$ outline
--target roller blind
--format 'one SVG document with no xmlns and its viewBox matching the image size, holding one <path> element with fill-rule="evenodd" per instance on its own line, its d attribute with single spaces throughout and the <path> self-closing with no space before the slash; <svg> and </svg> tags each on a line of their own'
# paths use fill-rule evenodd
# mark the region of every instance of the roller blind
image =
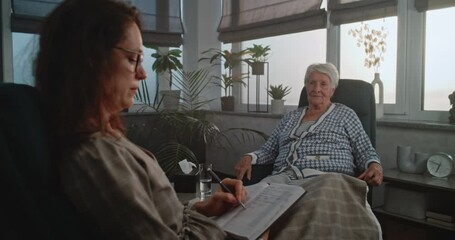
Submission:
<svg viewBox="0 0 455 240">
<path fill-rule="evenodd" d="M 223 0 L 223 8 L 222 17 L 218 28 L 219 36 L 219 40 L 228 43 L 255 39 L 317 29 L 326 28 L 326 11 L 320 8 L 322 0 L 246 0 Z"/>
<path fill-rule="evenodd" d="M 328 5 L 328 9 L 330 12 L 330 20 L 333 24 L 337 25 L 355 22 L 368 20 L 392 16 L 397 16 L 397 0 L 329 0 Z"/>
<path fill-rule="evenodd" d="M 60 4 L 64 0 L 12 0 L 11 28 L 13 32 L 38 33 L 42 21 L 54 8 Z"/>
<path fill-rule="evenodd" d="M 150 44 L 158 46 L 166 46 L 179 47 L 183 42 L 182 35 L 184 31 L 181 16 L 181 11 L 180 0 L 131 0 L 132 4 L 136 6 L 141 12 L 143 24 L 142 35 L 144 44 Z"/>
<path fill-rule="evenodd" d="M 180 0 L 124 0 L 139 8 L 143 23 L 143 27 L 142 31 L 144 44 L 151 44 L 159 46 L 172 46 L 177 47 L 182 44 L 183 25 L 181 19 Z M 63 0 L 12 0 L 11 28 L 13 32 L 38 33 L 42 21 L 54 8 L 60 4 Z"/>
<path fill-rule="evenodd" d="M 455 6 L 455 1 L 453 0 L 415 0 L 415 6 L 418 11 L 421 12 L 429 10 L 440 9 L 442 8 L 453 7 Z"/>
</svg>

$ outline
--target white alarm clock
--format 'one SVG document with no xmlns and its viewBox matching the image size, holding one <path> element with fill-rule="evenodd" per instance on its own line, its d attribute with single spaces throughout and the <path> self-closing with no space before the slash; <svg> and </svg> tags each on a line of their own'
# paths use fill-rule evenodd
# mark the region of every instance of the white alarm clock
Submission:
<svg viewBox="0 0 455 240">
<path fill-rule="evenodd" d="M 427 169 L 430 174 L 435 177 L 445 178 L 445 177 L 449 176 L 452 172 L 454 167 L 454 163 L 453 158 L 449 155 L 445 153 L 435 153 L 430 156 L 427 161 Z"/>
</svg>

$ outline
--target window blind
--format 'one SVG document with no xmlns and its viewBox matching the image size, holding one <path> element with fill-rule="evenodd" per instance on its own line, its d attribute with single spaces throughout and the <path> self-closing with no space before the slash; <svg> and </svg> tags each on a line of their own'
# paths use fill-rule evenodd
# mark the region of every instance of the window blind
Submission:
<svg viewBox="0 0 455 240">
<path fill-rule="evenodd" d="M 326 11 L 320 8 L 322 0 L 250 0 L 246 1 L 238 0 L 223 0 L 223 6 L 222 17 L 218 28 L 219 36 L 219 40 L 226 43 L 237 42 L 267 37 L 317 29 L 326 28 Z"/>
<path fill-rule="evenodd" d="M 328 9 L 330 12 L 330 20 L 333 24 L 337 25 L 355 22 L 368 20 L 392 16 L 397 16 L 397 0 L 329 0 L 328 5 Z"/>
<path fill-rule="evenodd" d="M 183 32 L 183 25 L 181 19 L 180 0 L 125 0 L 138 8 L 141 14 L 143 25 L 142 33 L 144 44 L 150 45 L 179 47 L 183 42 L 182 36 Z M 13 32 L 38 33 L 42 21 L 54 8 L 60 4 L 63 0 L 12 0 L 11 28 Z"/>
<path fill-rule="evenodd" d="M 140 10 L 143 24 L 142 35 L 144 44 L 149 45 L 173 47 L 179 47 L 183 42 L 182 35 L 184 32 L 181 16 L 181 11 L 180 0 L 131 0 L 132 4 L 136 6 Z"/>
<path fill-rule="evenodd" d="M 64 0 L 12 0 L 11 28 L 13 32 L 38 33 L 40 25 L 43 20 L 54 8 L 60 4 Z"/>
<path fill-rule="evenodd" d="M 415 0 L 415 6 L 418 11 L 421 12 L 429 10 L 440 9 L 442 8 L 453 7 L 455 6 L 455 1 L 453 0 Z"/>
</svg>

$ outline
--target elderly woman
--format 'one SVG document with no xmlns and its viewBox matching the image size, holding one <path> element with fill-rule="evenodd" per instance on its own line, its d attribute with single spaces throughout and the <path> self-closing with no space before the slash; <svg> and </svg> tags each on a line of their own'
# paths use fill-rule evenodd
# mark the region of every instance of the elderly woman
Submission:
<svg viewBox="0 0 455 240">
<path fill-rule="evenodd" d="M 359 178 L 372 185 L 381 185 L 383 177 L 379 158 L 362 126 L 360 121 L 353 110 L 342 104 L 330 102 L 338 84 L 339 76 L 337 70 L 333 64 L 326 63 L 309 65 L 305 77 L 305 84 L 309 105 L 291 112 L 285 115 L 264 145 L 258 150 L 243 156 L 236 166 L 236 174 L 238 179 L 243 179 L 245 173 L 249 180 L 251 176 L 251 164 L 274 164 L 273 175 L 290 168 L 300 170 L 307 169 L 314 169 L 324 172 L 335 172 L 355 176 L 355 172 L 361 172 Z"/>
</svg>

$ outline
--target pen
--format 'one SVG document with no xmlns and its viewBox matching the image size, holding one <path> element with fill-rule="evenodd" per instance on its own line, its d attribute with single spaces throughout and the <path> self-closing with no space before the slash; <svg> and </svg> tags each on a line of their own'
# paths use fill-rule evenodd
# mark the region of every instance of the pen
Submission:
<svg viewBox="0 0 455 240">
<path fill-rule="evenodd" d="M 224 183 L 223 184 L 220 178 L 219 178 L 217 174 L 210 169 L 208 169 L 208 171 L 217 182 L 219 183 L 223 190 L 229 193 L 230 193 L 235 196 L 234 192 L 233 194 L 232 192 Z M 244 209 L 246 209 L 245 205 L 236 197 L 236 198 L 240 204 Z"/>
</svg>

